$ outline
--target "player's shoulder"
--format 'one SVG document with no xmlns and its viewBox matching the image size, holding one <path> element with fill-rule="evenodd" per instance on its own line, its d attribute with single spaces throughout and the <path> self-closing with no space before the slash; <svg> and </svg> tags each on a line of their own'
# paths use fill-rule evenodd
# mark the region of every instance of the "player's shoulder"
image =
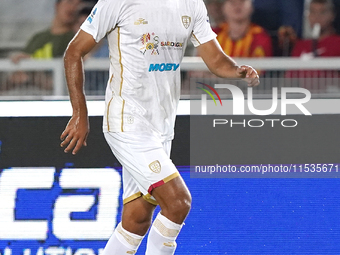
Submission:
<svg viewBox="0 0 340 255">
<path fill-rule="evenodd" d="M 120 0 L 98 0 L 98 3 L 109 3 L 122 2 L 123 0 L 118 1 Z"/>
<path fill-rule="evenodd" d="M 115 14 L 120 13 L 120 10 L 125 7 L 127 9 L 134 5 L 134 3 L 133 2 L 137 0 L 99 0 L 94 8 L 94 12 L 93 15 L 96 15 L 96 12 L 101 13 L 98 15 L 102 18 L 100 19 L 106 19 L 110 14 L 115 13 Z"/>
<path fill-rule="evenodd" d="M 204 5 L 204 1 L 202 0 L 180 0 L 187 4 L 194 6 L 197 6 Z"/>
<path fill-rule="evenodd" d="M 125 4 L 128 2 L 132 2 L 135 0 L 100 0 L 96 3 L 98 4 L 112 6 L 117 6 Z"/>
</svg>

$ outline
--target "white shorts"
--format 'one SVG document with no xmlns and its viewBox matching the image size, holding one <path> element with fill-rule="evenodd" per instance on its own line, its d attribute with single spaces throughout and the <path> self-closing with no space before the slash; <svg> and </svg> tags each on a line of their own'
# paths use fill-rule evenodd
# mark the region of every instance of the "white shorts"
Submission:
<svg viewBox="0 0 340 255">
<path fill-rule="evenodd" d="M 158 204 L 154 197 L 152 197 L 151 193 L 153 189 L 179 176 L 179 172 L 173 163 L 170 158 L 171 140 L 162 141 L 155 136 L 149 133 L 115 132 L 103 132 L 106 140 L 118 161 L 120 162 L 123 167 L 122 173 L 123 177 L 123 205 L 133 200 L 142 196 L 147 201 L 155 205 Z"/>
</svg>

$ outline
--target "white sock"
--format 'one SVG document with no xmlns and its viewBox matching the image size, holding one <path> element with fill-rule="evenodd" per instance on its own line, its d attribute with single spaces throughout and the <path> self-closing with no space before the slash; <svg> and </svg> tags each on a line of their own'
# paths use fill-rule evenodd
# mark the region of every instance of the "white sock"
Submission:
<svg viewBox="0 0 340 255">
<path fill-rule="evenodd" d="M 159 213 L 153 223 L 148 236 L 147 245 L 146 255 L 173 255 L 176 249 L 177 245 L 175 241 L 183 225 L 177 224 L 171 221 L 164 216 Z"/>
<path fill-rule="evenodd" d="M 102 255 L 114 255 L 131 254 L 135 254 L 144 236 L 140 236 L 136 234 L 131 233 L 124 229 L 123 228 L 121 223 L 119 223 L 117 227 L 107 243 L 103 251 Z"/>
</svg>

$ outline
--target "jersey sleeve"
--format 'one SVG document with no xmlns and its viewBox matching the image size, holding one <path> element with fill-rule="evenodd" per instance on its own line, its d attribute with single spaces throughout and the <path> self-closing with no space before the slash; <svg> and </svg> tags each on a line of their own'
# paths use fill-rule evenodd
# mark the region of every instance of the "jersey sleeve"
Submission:
<svg viewBox="0 0 340 255">
<path fill-rule="evenodd" d="M 93 36 L 96 42 L 98 42 L 109 32 L 116 27 L 119 21 L 119 15 L 121 8 L 121 0 L 100 0 L 92 9 L 91 13 L 85 21 L 81 26 L 80 29 L 84 31 Z"/>
<path fill-rule="evenodd" d="M 195 11 L 194 24 L 192 33 L 191 40 L 194 46 L 196 47 L 209 41 L 215 38 L 216 38 L 216 34 L 213 31 L 210 25 L 206 7 L 203 1 L 204 0 L 196 0 L 196 6 Z"/>
</svg>

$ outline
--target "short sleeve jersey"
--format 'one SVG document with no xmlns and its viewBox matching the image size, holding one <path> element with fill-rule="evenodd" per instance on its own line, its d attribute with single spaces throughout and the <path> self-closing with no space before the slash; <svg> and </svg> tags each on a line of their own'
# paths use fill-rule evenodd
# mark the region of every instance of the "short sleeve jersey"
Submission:
<svg viewBox="0 0 340 255">
<path fill-rule="evenodd" d="M 87 19 L 80 28 L 90 34 L 98 42 L 107 34 L 110 54 L 110 76 L 106 92 L 106 108 L 104 116 L 103 127 L 103 132 L 127 132 L 131 131 L 138 132 L 154 132 L 164 139 L 172 139 L 177 108 L 180 95 L 180 66 L 189 37 L 194 45 L 198 46 L 215 38 L 215 34 L 212 30 L 208 21 L 206 8 L 202 0 L 100 0 L 96 5 Z"/>
</svg>

